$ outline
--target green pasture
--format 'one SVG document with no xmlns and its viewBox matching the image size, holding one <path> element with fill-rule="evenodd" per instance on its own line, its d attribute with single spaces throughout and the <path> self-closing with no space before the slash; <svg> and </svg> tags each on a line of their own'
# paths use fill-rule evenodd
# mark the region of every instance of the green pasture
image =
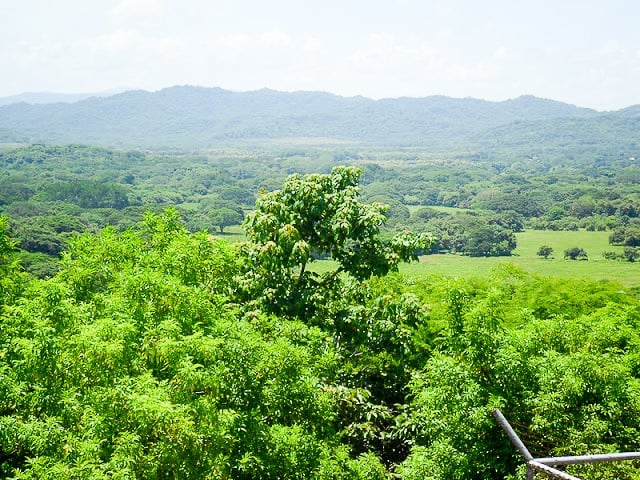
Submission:
<svg viewBox="0 0 640 480">
<path fill-rule="evenodd" d="M 605 260 L 602 255 L 605 251 L 622 252 L 623 248 L 608 244 L 609 232 L 569 231 L 550 231 L 530 230 L 516 234 L 518 246 L 511 257 L 473 257 L 451 254 L 442 254 L 422 256 L 419 262 L 400 265 L 400 271 L 411 278 L 419 279 L 431 274 L 462 278 L 467 277 L 488 275 L 493 269 L 501 264 L 509 263 L 527 272 L 539 275 L 567 278 L 581 278 L 595 280 L 608 280 L 617 281 L 626 286 L 640 286 L 640 262 L 632 263 L 624 261 Z M 588 261 L 564 260 L 564 250 L 573 247 L 583 248 L 588 253 Z M 331 261 L 315 261 L 310 268 L 317 272 L 326 272 L 336 267 L 335 263 Z M 229 227 L 229 234 L 220 237 L 232 242 L 244 241 L 240 227 Z M 550 245 L 554 251 L 551 258 L 545 259 L 536 254 L 541 245 Z"/>
<path fill-rule="evenodd" d="M 226 241 L 229 243 L 234 244 L 240 243 L 246 241 L 247 239 L 242 226 L 238 225 L 233 225 L 225 228 L 223 234 L 216 230 L 217 231 L 212 232 L 212 236 L 218 239 Z"/>
<path fill-rule="evenodd" d="M 627 286 L 640 286 L 640 263 L 633 263 L 622 261 L 605 260 L 602 255 L 605 251 L 622 251 L 622 247 L 615 247 L 608 243 L 609 232 L 567 231 L 545 231 L 531 230 L 516 234 L 518 246 L 511 257 L 488 257 L 475 258 L 459 255 L 446 254 L 422 256 L 419 263 L 401 265 L 401 272 L 411 277 L 418 278 L 431 274 L 439 274 L 452 277 L 482 276 L 487 274 L 495 267 L 502 263 L 510 263 L 528 272 L 545 276 L 556 276 L 566 278 L 582 278 L 596 280 L 615 280 Z M 584 261 L 564 260 L 564 250 L 573 247 L 581 247 L 588 253 L 588 260 Z M 543 259 L 536 254 L 541 245 L 549 245 L 554 249 L 553 258 Z"/>
</svg>

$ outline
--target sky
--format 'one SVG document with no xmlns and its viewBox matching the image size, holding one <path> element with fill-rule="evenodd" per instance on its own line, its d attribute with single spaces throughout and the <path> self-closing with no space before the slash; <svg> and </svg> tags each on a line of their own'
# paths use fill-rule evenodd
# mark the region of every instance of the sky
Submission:
<svg viewBox="0 0 640 480">
<path fill-rule="evenodd" d="M 92 93 L 122 89 L 156 90 L 175 85 L 193 85 L 243 91 L 267 88 L 283 91 L 325 91 L 344 96 L 360 95 L 371 98 L 421 97 L 440 95 L 500 101 L 528 94 L 601 110 L 615 110 L 640 103 L 640 1 L 624 0 L 290 0 L 3 0 L 0 10 L 0 97 L 29 92 Z"/>
</svg>

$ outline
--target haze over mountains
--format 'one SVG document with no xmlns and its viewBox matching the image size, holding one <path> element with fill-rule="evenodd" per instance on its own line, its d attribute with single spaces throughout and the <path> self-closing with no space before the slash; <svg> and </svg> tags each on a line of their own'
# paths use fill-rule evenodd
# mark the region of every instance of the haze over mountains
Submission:
<svg viewBox="0 0 640 480">
<path fill-rule="evenodd" d="M 394 146 L 420 147 L 437 150 L 474 151 L 506 147 L 530 149 L 540 148 L 541 142 L 549 148 L 581 148 L 614 144 L 617 151 L 631 152 L 638 149 L 637 136 L 640 125 L 640 106 L 605 113 L 527 95 L 500 103 L 469 98 L 457 99 L 440 96 L 373 100 L 362 97 L 344 97 L 322 92 L 280 92 L 266 89 L 249 92 L 234 92 L 216 88 L 177 86 L 154 92 L 136 90 L 103 97 L 94 97 L 63 103 L 65 97 L 51 98 L 58 103 L 16 103 L 0 106 L 0 142 L 84 143 L 125 147 L 173 147 L 206 148 L 259 140 L 315 141 Z"/>
<path fill-rule="evenodd" d="M 121 93 L 128 89 L 114 89 L 102 92 L 86 93 L 67 93 L 45 92 L 28 92 L 4 97 L 0 97 L 0 106 L 19 103 L 38 104 L 63 103 L 72 103 L 93 97 L 106 97 Z"/>
</svg>

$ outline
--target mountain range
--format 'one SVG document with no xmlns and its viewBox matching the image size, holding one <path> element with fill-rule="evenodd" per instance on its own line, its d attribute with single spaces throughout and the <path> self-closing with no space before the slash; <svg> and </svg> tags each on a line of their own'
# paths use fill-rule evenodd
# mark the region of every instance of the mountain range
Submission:
<svg viewBox="0 0 640 480">
<path fill-rule="evenodd" d="M 322 92 L 282 92 L 266 89 L 249 92 L 235 92 L 218 88 L 176 86 L 153 92 L 133 90 L 107 96 L 93 96 L 89 98 L 51 97 L 55 103 L 30 102 L 0 99 L 0 142 L 84 143 L 118 147 L 150 147 L 209 148 L 246 142 L 282 140 L 411 147 L 439 150 L 470 151 L 504 149 L 537 149 L 543 144 L 553 149 L 564 148 L 572 149 L 606 145 L 620 151 L 631 152 L 638 149 L 638 133 L 640 125 L 640 105 L 613 112 L 600 112 L 551 100 L 528 96 L 497 102 L 466 98 L 460 99 L 438 96 L 373 100 L 362 97 L 344 97 Z"/>
</svg>

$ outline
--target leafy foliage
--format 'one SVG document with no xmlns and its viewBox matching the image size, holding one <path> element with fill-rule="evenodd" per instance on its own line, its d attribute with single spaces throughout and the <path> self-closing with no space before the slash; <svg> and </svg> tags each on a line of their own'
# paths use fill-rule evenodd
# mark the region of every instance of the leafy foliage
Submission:
<svg viewBox="0 0 640 480">
<path fill-rule="evenodd" d="M 208 218 L 211 222 L 211 223 L 219 228 L 220 233 L 224 233 L 224 229 L 229 226 L 242 224 L 244 217 L 243 209 L 238 205 L 232 202 L 224 201 L 218 201 L 209 207 L 211 208 L 208 214 Z"/>
<path fill-rule="evenodd" d="M 418 250 L 430 248 L 431 238 L 427 234 L 413 236 L 406 232 L 397 235 L 385 243 L 380 237 L 380 230 L 386 219 L 385 214 L 386 207 L 382 204 L 363 204 L 358 201 L 358 182 L 361 172 L 354 168 L 335 167 L 329 175 L 291 175 L 281 189 L 263 195 L 256 203 L 256 210 L 247 218 L 246 229 L 250 243 L 245 250 L 249 270 L 246 275 L 247 295 L 252 298 L 259 294 L 266 308 L 276 313 L 313 314 L 310 310 L 314 304 L 327 296 L 327 290 L 335 291 L 339 274 L 345 273 L 360 281 L 375 275 L 383 275 L 397 270 L 398 262 L 417 259 Z M 320 276 L 306 268 L 318 255 L 327 255 L 338 263 L 338 269 Z"/>
<path fill-rule="evenodd" d="M 229 246 L 204 234 L 188 235 L 174 210 L 161 215 L 149 214 L 141 231 L 120 233 L 108 229 L 96 236 L 84 236 L 73 241 L 56 278 L 36 282 L 20 303 L 3 315 L 2 346 L 2 399 L 0 405 L 0 472 L 20 478 L 120 477 L 147 478 L 290 478 L 338 468 L 335 457 L 334 402 L 322 387 L 322 380 L 332 371 L 334 359 L 322 332 L 299 324 L 278 325 L 263 317 L 245 321 L 228 302 L 231 280 L 237 271 L 237 257 Z M 359 478 L 367 472 L 359 460 L 342 459 L 342 466 Z"/>
<path fill-rule="evenodd" d="M 410 438 L 415 447 L 398 471 L 410 479 L 429 473 L 427 478 L 504 478 L 504 471 L 515 471 L 515 466 L 522 461 L 491 419 L 490 409 L 501 407 L 534 455 L 545 456 L 636 450 L 638 425 L 633 419 L 638 405 L 637 376 L 629 368 L 628 361 L 634 362 L 637 337 L 634 329 L 639 318 L 637 304 L 632 307 L 609 304 L 596 309 L 586 308 L 566 316 L 539 318 L 527 310 L 520 310 L 517 327 L 503 328 L 510 314 L 504 307 L 505 296 L 514 285 L 519 289 L 529 289 L 539 282 L 524 278 L 519 272 L 503 272 L 489 285 L 481 286 L 468 283 L 451 285 L 443 292 L 448 300 L 448 325 L 443 351 L 429 358 L 422 370 L 415 373 L 411 384 L 412 398 L 399 421 L 399 434 Z M 635 478 L 637 471 L 632 465 L 622 468 L 601 466 L 593 470 L 604 476 L 583 478 Z M 608 477 L 606 472 L 618 472 L 618 476 Z M 447 452 L 451 461 L 444 461 L 443 452 Z M 576 297 L 584 290 L 576 285 Z M 608 298 L 614 299 L 613 285 Z"/>
<path fill-rule="evenodd" d="M 609 243 L 616 245 L 622 245 L 632 247 L 636 247 L 640 246 L 640 229 L 636 226 L 629 226 L 627 227 L 620 227 L 614 230 L 611 234 L 609 238 Z"/>
<path fill-rule="evenodd" d="M 19 263 L 15 255 L 16 247 L 16 242 L 11 236 L 9 229 L 9 222 L 7 217 L 0 215 L 0 313 L 2 310 L 2 306 L 11 303 L 19 297 L 26 279 L 22 273 Z"/>
<path fill-rule="evenodd" d="M 550 257 L 553 253 L 553 248 L 547 245 L 541 245 L 537 252 L 537 255 L 546 259 Z"/>
<path fill-rule="evenodd" d="M 588 256 L 587 252 L 583 249 L 579 247 L 571 247 L 573 248 L 566 249 L 564 253 L 564 258 L 572 260 L 587 260 Z"/>
<path fill-rule="evenodd" d="M 8 218 L 0 216 L 0 472 L 2 478 L 196 478 L 273 479 L 277 478 L 350 479 L 428 478 L 434 480 L 523 478 L 520 458 L 491 417 L 491 409 L 499 406 L 537 456 L 638 450 L 640 405 L 640 303 L 635 292 L 612 282 L 535 277 L 506 264 L 485 277 L 462 279 L 428 277 L 415 282 L 395 272 L 399 262 L 430 246 L 430 235 L 387 235 L 385 206 L 359 202 L 359 170 L 341 167 L 326 175 L 289 176 L 280 190 L 263 194 L 246 222 L 248 243 L 234 246 L 203 231 L 191 234 L 178 210 L 149 211 L 129 228 L 110 227 L 68 238 L 58 272 L 45 279 L 30 278 L 21 270 Z M 631 464 L 575 468 L 572 472 L 588 479 L 637 479 L 637 468 Z M 485 224 L 510 232 L 518 228 L 519 217 L 505 212 Z M 453 218 L 430 207 L 415 217 L 428 222 Z M 318 257 L 333 258 L 324 272 L 313 269 Z M 457 219 L 460 225 L 480 225 L 472 213 Z M 523 178 L 510 177 L 509 185 L 522 185 Z M 369 167 L 369 173 L 384 177 L 384 171 Z"/>
</svg>

